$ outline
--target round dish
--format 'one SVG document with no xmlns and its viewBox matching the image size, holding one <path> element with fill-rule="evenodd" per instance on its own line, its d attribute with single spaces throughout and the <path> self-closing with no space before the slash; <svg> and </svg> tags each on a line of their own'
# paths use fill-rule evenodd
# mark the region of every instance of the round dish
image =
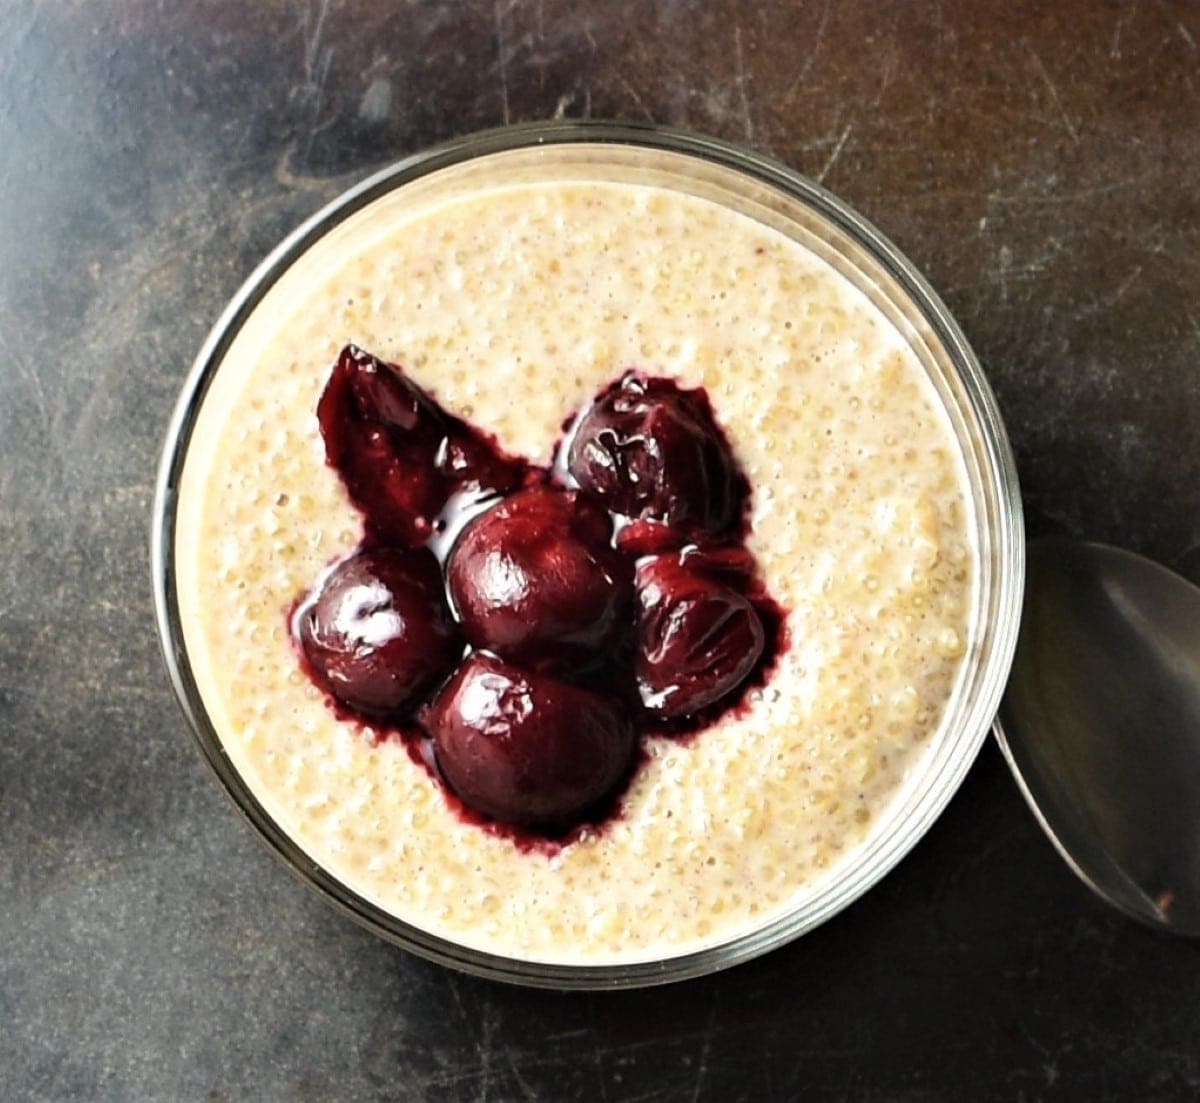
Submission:
<svg viewBox="0 0 1200 1103">
<path fill-rule="evenodd" d="M 234 801 L 269 847 L 324 897 L 370 929 L 416 953 L 467 971 L 514 982 L 560 988 L 637 986 L 694 977 L 764 953 L 821 923 L 867 890 L 914 845 L 956 790 L 988 731 L 1007 676 L 1014 646 L 1023 578 L 1023 548 L 1019 498 L 1013 461 L 993 397 L 961 332 L 919 274 L 878 232 L 824 189 L 771 161 L 716 141 L 657 128 L 564 122 L 507 128 L 469 137 L 403 161 L 346 193 L 294 233 L 252 275 L 218 322 L 195 363 L 169 431 L 157 492 L 152 552 L 159 629 L 172 681 L 204 756 Z M 794 240 L 850 283 L 898 335 L 923 372 L 957 447 L 963 475 L 967 537 L 975 552 L 968 597 L 966 650 L 940 721 L 913 771 L 861 843 L 788 908 L 727 936 L 672 952 L 588 965 L 491 952 L 403 920 L 330 872 L 282 827 L 230 756 L 202 692 L 181 611 L 179 562 L 180 498 L 190 443 L 219 369 L 267 296 L 321 242 L 323 249 L 361 213 L 454 199 L 532 177 L 547 184 L 613 183 L 661 190 L 716 205 Z"/>
</svg>

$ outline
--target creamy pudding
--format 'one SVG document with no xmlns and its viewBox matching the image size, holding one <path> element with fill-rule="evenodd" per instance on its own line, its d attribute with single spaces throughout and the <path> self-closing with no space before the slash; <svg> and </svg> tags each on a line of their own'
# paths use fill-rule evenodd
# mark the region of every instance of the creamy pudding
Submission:
<svg viewBox="0 0 1200 1103">
<path fill-rule="evenodd" d="M 921 772 L 972 648 L 976 554 L 964 463 L 947 414 L 921 363 L 882 312 L 817 254 L 771 227 L 707 199 L 651 185 L 561 181 L 477 185 L 453 195 L 396 192 L 366 207 L 316 243 L 273 287 L 237 334 L 203 402 L 181 476 L 175 556 L 181 622 L 194 677 L 227 756 L 268 813 L 309 857 L 352 890 L 403 921 L 469 948 L 529 961 L 597 965 L 655 960 L 726 942 L 774 920 L 822 887 L 886 822 L 907 782 Z M 286 625 L 290 606 L 328 564 L 358 544 L 362 522 L 325 457 L 314 411 L 336 354 L 350 341 L 398 364 L 447 409 L 492 432 L 506 451 L 546 463 L 568 415 L 631 365 L 706 391 L 752 488 L 750 545 L 769 591 L 786 611 L 789 640 L 764 688 L 687 744 L 653 737 L 616 820 L 549 857 L 463 822 L 403 745 L 341 719 L 301 670 Z"/>
</svg>

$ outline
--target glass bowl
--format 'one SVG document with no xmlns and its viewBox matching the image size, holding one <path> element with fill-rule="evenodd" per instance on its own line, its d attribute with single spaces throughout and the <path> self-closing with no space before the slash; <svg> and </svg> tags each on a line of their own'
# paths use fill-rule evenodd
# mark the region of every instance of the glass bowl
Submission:
<svg viewBox="0 0 1200 1103">
<path fill-rule="evenodd" d="M 157 486 L 152 535 L 152 567 L 158 629 L 172 683 L 206 762 L 257 834 L 291 871 L 329 902 L 373 932 L 419 955 L 470 973 L 522 984 L 565 989 L 635 987 L 695 977 L 746 960 L 786 943 L 828 919 L 868 890 L 908 852 L 942 811 L 969 769 L 992 723 L 1013 657 L 1023 584 L 1024 550 L 1020 502 L 1013 458 L 992 393 L 960 329 L 921 275 L 877 230 L 832 194 L 777 162 L 720 141 L 655 126 L 562 121 L 509 127 L 465 137 L 400 161 L 349 190 L 297 229 L 256 269 L 222 315 L 196 358 L 169 428 Z M 230 346 L 252 320 L 256 306 L 323 239 L 371 204 L 405 205 L 449 198 L 532 174 L 540 180 L 593 180 L 651 184 L 712 200 L 774 228 L 808 247 L 856 286 L 907 341 L 939 396 L 961 450 L 971 510 L 968 525 L 979 557 L 971 595 L 972 639 L 945 716 L 918 768 L 861 846 L 791 910 L 724 942 L 660 959 L 593 965 L 547 963 L 487 954 L 401 921 L 343 883 L 314 860 L 278 825 L 231 761 L 198 685 L 181 618 L 176 562 L 181 479 L 197 419 Z"/>
</svg>

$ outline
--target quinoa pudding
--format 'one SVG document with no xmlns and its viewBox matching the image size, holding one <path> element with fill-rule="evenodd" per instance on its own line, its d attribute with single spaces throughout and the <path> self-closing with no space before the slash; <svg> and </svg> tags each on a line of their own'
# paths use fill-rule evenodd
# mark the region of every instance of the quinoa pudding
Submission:
<svg viewBox="0 0 1200 1103">
<path fill-rule="evenodd" d="M 814 893 L 868 842 L 930 753 L 978 632 L 971 619 L 977 568 L 966 468 L 948 416 L 921 363 L 883 313 L 823 259 L 779 231 L 708 199 L 653 185 L 557 180 L 501 183 L 422 201 L 396 193 L 369 204 L 321 239 L 275 284 L 238 332 L 203 400 L 180 480 L 174 555 L 181 626 L 195 682 L 225 753 L 265 810 L 312 860 L 365 899 L 412 926 L 474 950 L 536 963 L 603 965 L 659 960 L 724 943 L 768 924 Z M 548 856 L 461 820 L 435 781 L 397 739 L 379 739 L 338 714 L 302 671 L 288 631 L 287 610 L 328 564 L 357 546 L 363 522 L 326 459 L 314 412 L 336 355 L 350 341 L 396 364 L 449 411 L 492 433 L 507 452 L 547 463 L 567 417 L 631 365 L 706 391 L 752 490 L 748 544 L 770 593 L 785 611 L 788 640 L 763 687 L 690 741 L 652 737 L 616 818 Z"/>
</svg>

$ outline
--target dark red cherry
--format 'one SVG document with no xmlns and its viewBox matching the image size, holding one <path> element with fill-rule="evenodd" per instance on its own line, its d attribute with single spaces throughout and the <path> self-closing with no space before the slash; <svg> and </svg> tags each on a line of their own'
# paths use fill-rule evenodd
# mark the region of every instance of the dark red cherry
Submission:
<svg viewBox="0 0 1200 1103">
<path fill-rule="evenodd" d="M 762 622 L 750 600 L 700 567 L 689 566 L 687 553 L 653 557 L 639 562 L 637 572 L 638 618 L 635 669 L 639 693 L 646 710 L 663 719 L 690 715 L 716 702 L 737 688 L 749 675 L 763 652 L 766 638 Z"/>
<path fill-rule="evenodd" d="M 744 544 L 721 544 L 705 545 L 689 544 L 678 550 L 677 559 L 680 565 L 693 572 L 709 576 L 736 586 L 744 586 L 755 575 L 756 563 L 752 553 Z"/>
<path fill-rule="evenodd" d="M 566 671 L 590 665 L 613 644 L 628 619 L 632 589 L 632 570 L 628 560 L 611 547 L 612 526 L 609 514 L 583 493 L 540 484 L 510 495 L 471 522 L 454 545 L 446 564 L 447 587 L 466 636 L 473 645 L 535 669 Z"/>
<path fill-rule="evenodd" d="M 755 574 L 756 566 L 753 555 L 745 545 L 700 539 L 657 521 L 635 520 L 623 525 L 616 533 L 615 544 L 619 551 L 635 559 L 678 552 L 682 562 L 693 569 L 726 577 L 736 582 L 748 580 Z"/>
<path fill-rule="evenodd" d="M 520 484 L 525 466 L 501 453 L 492 440 L 441 409 L 395 365 L 387 363 L 354 346 L 347 346 L 340 354 L 317 408 L 328 463 L 337 470 L 353 503 L 366 515 L 369 534 L 377 541 L 416 547 L 432 535 L 434 520 L 451 495 L 465 488 L 505 491 Z"/>
<path fill-rule="evenodd" d="M 631 372 L 598 396 L 580 418 L 569 447 L 566 467 L 579 485 L 597 496 L 611 510 L 629 517 L 660 521 L 678 528 L 721 534 L 737 523 L 744 512 L 746 485 L 739 477 L 728 442 L 717 424 L 703 390 L 683 390 L 669 380 Z"/>
<path fill-rule="evenodd" d="M 503 822 L 528 825 L 563 823 L 576 820 L 612 792 L 630 767 L 637 738 L 630 720 L 615 702 L 589 691 L 508 664 L 492 655 L 472 652 L 420 717 L 432 737 L 438 767 L 453 790 L 470 806 Z"/>
<path fill-rule="evenodd" d="M 633 519 L 622 525 L 616 532 L 615 545 L 623 553 L 635 559 L 650 555 L 656 555 L 680 550 L 692 542 L 691 536 L 685 532 L 658 521 L 642 519 Z"/>
<path fill-rule="evenodd" d="M 387 715 L 412 709 L 420 698 L 451 673 L 465 647 L 447 607 L 437 563 L 429 551 L 377 548 L 359 552 L 333 567 L 297 616 L 296 627 L 303 650 L 321 684 L 344 703 L 363 712 Z"/>
</svg>

